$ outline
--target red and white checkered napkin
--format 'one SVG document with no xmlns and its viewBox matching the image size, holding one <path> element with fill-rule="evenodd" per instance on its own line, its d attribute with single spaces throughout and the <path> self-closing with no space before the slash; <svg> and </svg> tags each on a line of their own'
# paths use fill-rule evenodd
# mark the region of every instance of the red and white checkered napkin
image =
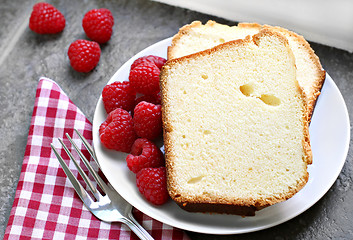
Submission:
<svg viewBox="0 0 353 240">
<path fill-rule="evenodd" d="M 50 147 L 50 143 L 54 142 L 68 164 L 69 160 L 56 139 L 61 138 L 65 140 L 64 133 L 69 133 L 74 139 L 79 137 L 73 133 L 76 127 L 90 142 L 92 138 L 92 126 L 85 116 L 73 103 L 55 82 L 46 78 L 41 78 L 38 85 L 35 102 L 22 169 L 13 205 L 5 233 L 4 239 L 138 239 L 125 225 L 118 223 L 109 224 L 96 219 L 85 207 L 67 178 Z M 182 231 L 152 219 L 136 209 L 134 213 L 136 218 L 149 233 L 156 239 L 188 239 L 187 235 Z M 77 172 L 71 160 L 69 166 L 77 177 Z M 85 155 L 89 156 L 88 152 L 81 146 Z"/>
</svg>

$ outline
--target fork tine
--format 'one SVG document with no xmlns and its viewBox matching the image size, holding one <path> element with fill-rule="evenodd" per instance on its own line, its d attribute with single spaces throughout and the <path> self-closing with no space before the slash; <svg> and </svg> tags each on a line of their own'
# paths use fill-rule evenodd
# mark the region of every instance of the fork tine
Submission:
<svg viewBox="0 0 353 240">
<path fill-rule="evenodd" d="M 75 131 L 82 141 L 84 145 L 89 152 L 92 157 L 96 163 L 99 168 L 100 168 L 100 166 L 96 156 L 93 148 L 88 142 L 86 138 L 76 129 L 74 129 Z"/>
<path fill-rule="evenodd" d="M 108 186 L 105 183 L 96 172 L 91 165 L 85 156 L 84 156 L 70 136 L 66 133 L 66 137 L 67 137 L 74 147 L 76 151 L 79 155 L 81 159 L 82 160 L 89 171 L 93 176 L 96 181 L 102 190 L 106 193 L 106 190 Z M 86 140 L 86 144 L 84 143 L 85 147 L 87 143 L 90 146 Z M 83 140 L 84 139 L 82 135 L 80 136 L 82 136 L 81 140 Z"/>
<path fill-rule="evenodd" d="M 73 161 L 76 167 L 83 179 L 86 183 L 97 200 L 100 200 L 102 196 L 101 196 L 99 192 L 93 184 L 86 174 L 79 165 L 69 150 L 63 142 L 63 140 L 59 138 L 60 139 L 58 139 L 61 144 L 71 160 Z M 70 137 L 69 141 L 70 141 L 74 146 L 76 150 L 77 147 L 74 143 Z"/>
<path fill-rule="evenodd" d="M 51 144 L 51 147 L 55 154 L 57 158 L 65 173 L 69 179 L 75 190 L 87 208 L 94 202 L 79 182 L 73 174 L 63 159 L 60 155 L 55 148 L 53 144 Z"/>
<path fill-rule="evenodd" d="M 116 192 L 101 179 L 92 167 L 69 135 L 66 134 L 69 140 L 74 147 L 78 154 L 83 156 L 82 160 L 92 174 L 102 185 L 102 189 L 107 194 L 104 197 L 98 192 L 101 197 L 97 202 L 94 202 L 93 198 L 90 196 L 73 174 L 63 159 L 57 151 L 51 142 L 51 147 L 63 169 L 73 186 L 79 196 L 88 210 L 100 220 L 108 222 L 116 221 L 124 223 L 141 239 L 151 240 L 153 239 L 148 233 L 133 217 L 131 212 L 132 206 L 127 202 Z M 80 173 L 83 172 L 82 177 L 86 176 L 88 181 L 85 180 L 88 185 L 92 183 L 87 176 L 82 170 L 73 157 L 71 153 L 63 142 L 63 140 L 59 138 L 58 140 L 62 145 L 66 153 L 75 164 Z"/>
</svg>

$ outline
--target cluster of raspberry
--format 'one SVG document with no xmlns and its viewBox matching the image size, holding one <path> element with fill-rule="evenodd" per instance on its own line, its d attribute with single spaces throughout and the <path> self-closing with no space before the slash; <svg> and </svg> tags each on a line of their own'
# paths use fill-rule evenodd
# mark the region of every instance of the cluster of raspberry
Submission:
<svg viewBox="0 0 353 240">
<path fill-rule="evenodd" d="M 106 120 L 102 123 L 99 130 L 101 143 L 107 148 L 122 152 L 129 153 L 126 158 L 127 166 L 132 172 L 136 174 L 136 184 L 141 194 L 150 202 L 156 205 L 161 205 L 168 201 L 169 197 L 167 190 L 164 155 L 155 142 L 162 137 L 161 97 L 160 94 L 159 79 L 160 71 L 166 60 L 157 56 L 150 55 L 136 59 L 130 67 L 129 81 L 115 82 L 105 86 L 102 92 L 102 98 L 106 112 L 108 113 Z"/>
<path fill-rule="evenodd" d="M 89 72 L 95 68 L 99 61 L 101 53 L 101 49 L 99 44 L 103 44 L 109 41 L 113 31 L 114 19 L 110 10 L 102 8 L 100 9 L 92 9 L 85 14 L 82 20 L 82 26 L 87 36 L 91 41 L 79 39 L 71 43 L 68 50 L 68 55 L 72 68 L 79 72 Z M 65 29 L 66 21 L 64 15 L 56 8 L 52 4 L 42 2 L 34 5 L 29 22 L 29 28 L 33 31 L 39 34 L 56 34 L 61 32 Z"/>
</svg>

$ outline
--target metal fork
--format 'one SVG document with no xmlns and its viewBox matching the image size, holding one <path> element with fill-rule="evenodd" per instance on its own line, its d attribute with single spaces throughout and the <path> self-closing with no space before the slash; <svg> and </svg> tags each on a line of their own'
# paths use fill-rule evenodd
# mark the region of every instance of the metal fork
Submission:
<svg viewBox="0 0 353 240">
<path fill-rule="evenodd" d="M 66 136 L 77 152 L 89 171 L 91 173 L 105 195 L 101 194 L 94 185 L 79 165 L 69 150 L 60 138 L 58 139 L 71 160 L 73 161 L 77 169 L 91 191 L 95 199 L 90 196 L 73 174 L 63 159 L 55 148 L 52 143 L 51 146 L 64 171 L 71 182 L 74 188 L 86 207 L 99 219 L 106 222 L 120 222 L 126 224 L 141 240 L 153 240 L 149 233 L 134 219 L 132 212 L 132 206 L 115 191 L 110 184 L 108 186 L 96 172 L 74 142 L 70 136 L 66 132 Z M 97 164 L 99 166 L 96 156 L 92 147 L 84 137 L 75 129 L 75 130 L 90 154 Z"/>
</svg>

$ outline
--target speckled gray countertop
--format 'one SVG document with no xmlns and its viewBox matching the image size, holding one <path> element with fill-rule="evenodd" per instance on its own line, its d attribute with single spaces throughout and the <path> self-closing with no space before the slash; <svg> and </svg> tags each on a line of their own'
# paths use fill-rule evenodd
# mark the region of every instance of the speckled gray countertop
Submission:
<svg viewBox="0 0 353 240">
<path fill-rule="evenodd" d="M 205 22 L 210 19 L 223 23 L 231 25 L 235 23 L 207 15 L 146 0 L 127 0 L 107 1 L 103 0 L 87 1 L 60 0 L 50 2 L 63 12 L 66 18 L 67 24 L 65 30 L 60 34 L 52 36 L 40 36 L 30 31 L 28 27 L 28 18 L 35 1 L 3 0 L 0 4 L 0 115 L 0 235 L 3 236 L 12 204 L 22 164 L 33 107 L 37 83 L 40 76 L 45 76 L 56 80 L 73 101 L 87 116 L 92 121 L 95 106 L 102 89 L 109 79 L 123 63 L 141 50 L 163 39 L 173 36 L 181 26 L 195 20 Z M 353 239 L 353 190 L 352 186 L 353 170 L 352 148 L 350 148 L 345 165 L 337 180 L 325 196 L 312 207 L 297 217 L 287 222 L 272 228 L 249 234 L 226 236 L 206 235 L 189 232 L 190 239 L 349 239 Z M 110 8 L 115 18 L 114 32 L 111 40 L 102 47 L 101 59 L 97 68 L 92 72 L 85 74 L 75 72 L 69 65 L 66 53 L 70 43 L 79 38 L 85 38 L 81 25 L 83 14 L 92 8 Z M 322 65 L 334 80 L 346 102 L 351 120 L 353 109 L 353 54 L 345 51 L 312 43 L 312 47 L 320 58 Z"/>
</svg>

